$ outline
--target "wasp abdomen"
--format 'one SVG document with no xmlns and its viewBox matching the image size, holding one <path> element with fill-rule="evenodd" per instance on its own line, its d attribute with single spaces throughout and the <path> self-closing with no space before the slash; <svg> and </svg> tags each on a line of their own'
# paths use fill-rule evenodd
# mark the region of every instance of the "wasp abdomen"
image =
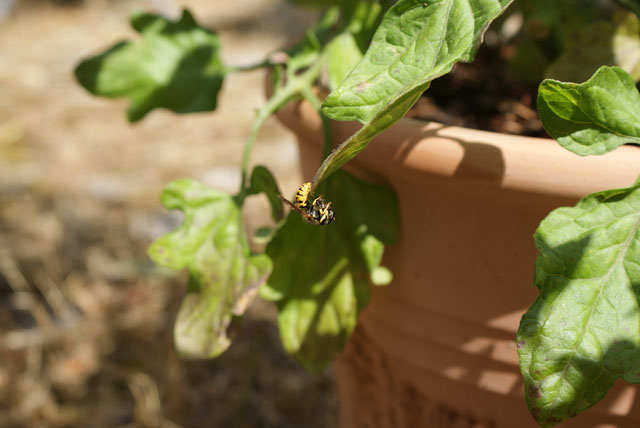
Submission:
<svg viewBox="0 0 640 428">
<path fill-rule="evenodd" d="M 309 208 L 309 199 L 311 194 L 312 184 L 311 182 L 306 182 L 301 185 L 297 192 L 295 196 L 295 204 L 298 208 L 305 209 Z"/>
</svg>

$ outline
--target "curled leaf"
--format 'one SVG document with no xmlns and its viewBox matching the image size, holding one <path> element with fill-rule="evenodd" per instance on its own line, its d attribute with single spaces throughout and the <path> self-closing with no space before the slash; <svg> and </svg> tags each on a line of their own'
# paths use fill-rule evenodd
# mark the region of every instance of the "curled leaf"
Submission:
<svg viewBox="0 0 640 428">
<path fill-rule="evenodd" d="M 546 131 L 565 148 L 579 155 L 598 155 L 608 152 L 625 143 L 640 143 L 640 96 L 633 80 L 625 71 L 618 67 L 603 66 L 587 81 L 581 84 L 560 82 L 555 80 L 546 79 L 539 86 L 537 103 L 540 117 Z"/>
<path fill-rule="evenodd" d="M 190 271 L 187 292 L 179 311 L 174 331 L 176 346 L 181 354 L 190 357 L 214 357 L 226 350 L 230 343 L 226 331 L 233 315 L 242 315 L 252 301 L 271 270 L 271 263 L 267 255 L 251 255 L 246 239 L 241 212 L 233 197 L 190 179 L 182 179 L 171 182 L 162 193 L 162 202 L 167 208 L 183 210 L 185 216 L 184 221 L 176 230 L 156 240 L 149 249 L 150 256 L 156 263 L 174 269 L 186 268 Z"/>
</svg>

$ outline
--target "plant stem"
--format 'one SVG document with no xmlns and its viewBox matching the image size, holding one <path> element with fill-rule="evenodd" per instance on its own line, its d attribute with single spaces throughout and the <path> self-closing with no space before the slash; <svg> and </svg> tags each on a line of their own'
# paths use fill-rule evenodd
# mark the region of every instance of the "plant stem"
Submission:
<svg viewBox="0 0 640 428">
<path fill-rule="evenodd" d="M 249 164 L 251 154 L 261 128 L 267 118 L 274 114 L 287 103 L 294 99 L 304 97 L 307 92 L 311 93 L 310 89 L 317 79 L 322 68 L 323 62 L 323 56 L 318 56 L 313 64 L 299 75 L 293 75 L 288 78 L 284 86 L 275 89 L 273 94 L 261 108 L 257 110 L 255 119 L 252 124 L 251 129 L 244 146 L 241 166 L 242 182 L 238 196 L 238 200 L 242 201 L 246 195 L 250 178 Z"/>
<path fill-rule="evenodd" d="M 328 156 L 332 149 L 333 142 L 332 135 L 332 131 L 331 127 L 330 120 L 322 111 L 322 102 L 313 91 L 309 88 L 303 91 L 303 96 L 316 110 L 321 117 L 323 133 L 323 138 L 322 161 Z M 315 188 L 315 182 L 314 185 Z"/>
<path fill-rule="evenodd" d="M 240 191 L 240 195 L 245 192 L 249 178 L 249 163 L 251 154 L 261 128 L 267 118 L 278 110 L 273 110 L 271 101 L 276 97 L 272 97 L 266 104 L 256 111 L 256 116 L 253 122 L 248 136 L 243 149 L 241 172 L 242 176 L 242 181 Z"/>
<path fill-rule="evenodd" d="M 228 68 L 229 72 L 242 72 L 251 71 L 266 67 L 272 65 L 271 61 L 268 59 L 266 59 L 262 61 L 261 62 L 242 66 L 233 66 Z"/>
</svg>

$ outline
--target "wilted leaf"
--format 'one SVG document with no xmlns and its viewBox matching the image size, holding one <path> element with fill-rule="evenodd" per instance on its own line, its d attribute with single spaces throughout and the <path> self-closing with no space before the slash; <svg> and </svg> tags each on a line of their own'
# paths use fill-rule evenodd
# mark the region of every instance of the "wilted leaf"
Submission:
<svg viewBox="0 0 640 428">
<path fill-rule="evenodd" d="M 172 22 L 160 16 L 144 13 L 132 15 L 131 25 L 142 35 L 140 41 L 119 43 L 98 56 L 83 61 L 75 70 L 77 81 L 93 94 L 108 97 L 125 97 L 129 99 L 128 120 L 134 123 L 155 108 L 165 108 L 178 113 L 186 113 L 215 110 L 217 103 L 217 97 L 227 70 L 219 57 L 220 43 L 216 34 L 199 26 L 188 11 L 184 10 L 180 21 Z"/>
<path fill-rule="evenodd" d="M 291 212 L 285 223 L 267 247 L 267 253 L 274 263 L 274 270 L 260 295 L 276 302 L 279 309 L 278 321 L 281 339 L 286 350 L 296 356 L 306 368 L 316 371 L 321 370 L 344 346 L 355 326 L 358 312 L 368 303 L 370 278 L 373 273 L 381 283 L 390 281 L 389 271 L 378 271 L 385 244 L 393 243 L 397 232 L 397 206 L 393 192 L 383 187 L 363 182 L 344 172 L 338 172 L 327 181 L 325 198 L 332 201 L 336 216 L 335 222 L 327 226 L 318 226 L 305 223 L 297 213 Z"/>
<path fill-rule="evenodd" d="M 184 211 L 185 217 L 183 223 L 174 231 L 156 240 L 149 249 L 150 256 L 156 263 L 174 269 L 189 268 L 189 280 L 187 292 L 179 312 L 174 331 L 176 346 L 181 354 L 191 357 L 213 357 L 223 352 L 230 344 L 226 331 L 233 315 L 241 315 L 253 300 L 271 270 L 271 263 L 267 255 L 251 255 L 245 235 L 241 211 L 233 197 L 190 179 L 172 181 L 162 193 L 162 202 L 169 209 L 178 209 Z"/>
<path fill-rule="evenodd" d="M 313 180 L 317 184 L 363 149 L 375 136 L 404 116 L 432 80 L 450 71 L 457 61 L 472 61 L 488 25 L 510 4 L 511 0 L 433 0 L 429 1 L 399 0 L 385 15 L 364 57 L 338 88 L 327 97 L 323 106 L 324 113 L 331 118 L 339 120 L 357 120 L 364 124 L 360 131 L 340 146 L 323 163 Z"/>
<path fill-rule="evenodd" d="M 639 309 L 640 277 L 640 182 L 629 188 L 605 191 L 587 196 L 574 207 L 556 209 L 543 221 L 534 236 L 539 253 L 535 266 L 535 284 L 540 290 L 539 296 L 523 317 L 518 333 L 520 367 L 524 378 L 527 403 L 534 418 L 544 427 L 553 426 L 584 411 L 602 399 L 618 377 L 633 383 L 640 382 L 640 313 Z"/>
<path fill-rule="evenodd" d="M 581 84 L 561 82 L 547 79 L 540 84 L 538 93 L 537 106 L 545 130 L 565 148 L 579 155 L 596 155 L 606 153 L 625 143 L 640 142 L 640 96 L 633 80 L 625 71 L 617 67 L 605 67 L 600 68 L 589 80 Z"/>
</svg>

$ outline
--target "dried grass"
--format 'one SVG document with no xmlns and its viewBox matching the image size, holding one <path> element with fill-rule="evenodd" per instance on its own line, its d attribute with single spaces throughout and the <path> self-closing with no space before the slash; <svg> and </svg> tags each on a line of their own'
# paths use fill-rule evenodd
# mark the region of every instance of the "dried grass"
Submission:
<svg viewBox="0 0 640 428">
<path fill-rule="evenodd" d="M 149 242 L 175 225 L 177 218 L 159 208 L 158 193 L 169 180 L 183 175 L 199 178 L 233 176 L 253 106 L 261 101 L 262 76 L 254 73 L 230 80 L 219 113 L 180 118 L 164 112 L 154 113 L 141 124 L 131 128 L 123 119 L 124 104 L 90 98 L 72 81 L 70 72 L 79 58 L 127 35 L 126 16 L 131 8 L 143 6 L 178 9 L 172 1 L 114 2 L 94 0 L 75 7 L 43 6 L 44 2 L 23 2 L 14 15 L 0 25 L 0 198 L 0 427 L 314 427 L 335 426 L 335 404 L 331 374 L 311 377 L 282 351 L 274 324 L 273 307 L 263 304 L 253 308 L 236 330 L 234 344 L 221 358 L 209 361 L 185 361 L 177 359 L 172 344 L 172 326 L 184 288 L 184 273 L 177 278 L 154 266 L 145 255 Z M 283 20 L 292 15 L 280 1 L 232 2 L 218 0 L 192 7 L 197 15 L 226 28 L 228 55 L 241 62 L 243 53 L 254 55 L 256 50 L 269 51 L 285 39 Z M 284 184 L 284 191 L 292 191 L 300 180 L 297 170 L 295 143 L 275 122 L 267 124 L 255 161 L 268 164 Z M 247 15 L 249 3 L 260 6 L 272 20 L 252 31 L 240 31 L 253 17 Z M 265 216 L 260 211 L 248 219 L 255 228 Z M 225 16 L 215 15 L 216 9 L 225 9 Z M 256 210 L 267 209 L 257 202 Z"/>
</svg>

